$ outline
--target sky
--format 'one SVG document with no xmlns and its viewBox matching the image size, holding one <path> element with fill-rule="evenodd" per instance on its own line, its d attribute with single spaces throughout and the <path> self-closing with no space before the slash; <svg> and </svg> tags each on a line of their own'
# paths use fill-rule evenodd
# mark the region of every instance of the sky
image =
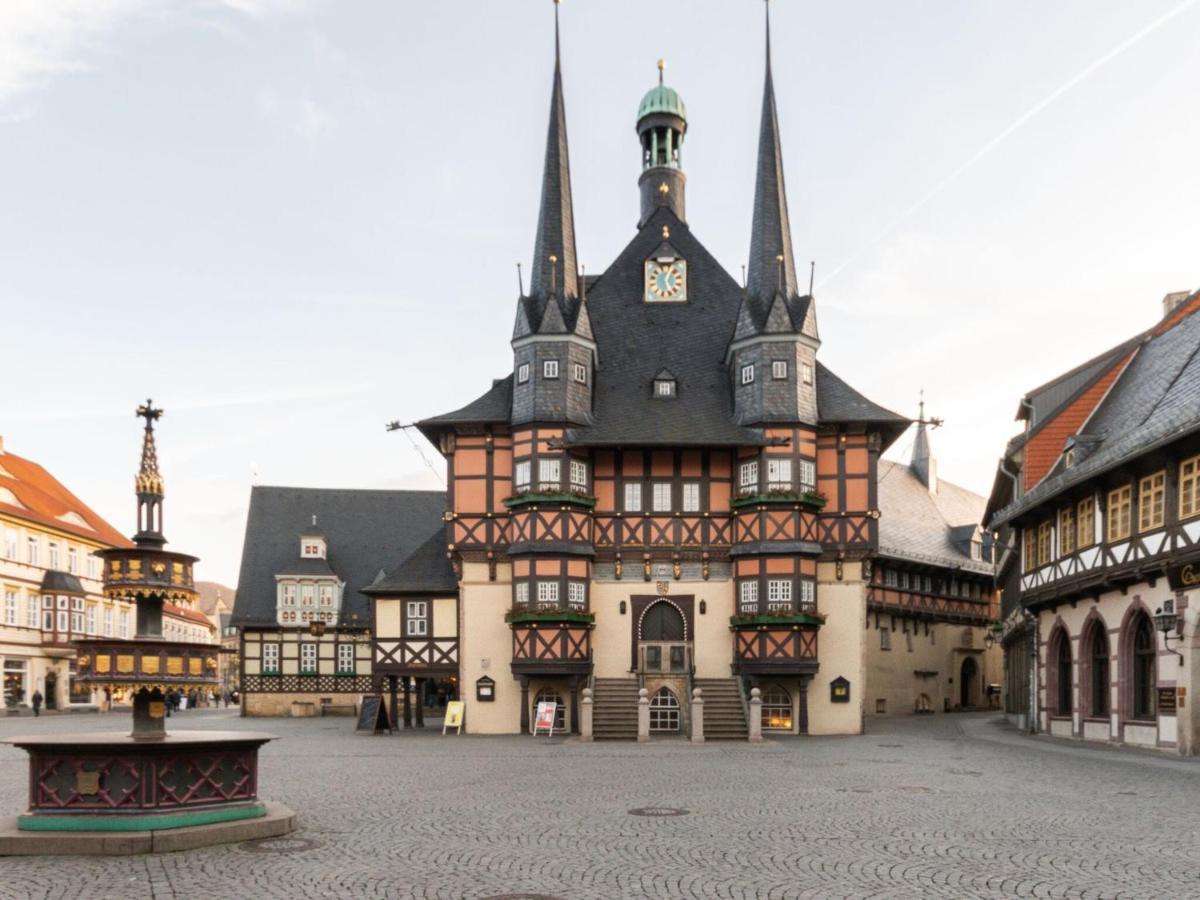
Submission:
<svg viewBox="0 0 1200 900">
<path fill-rule="evenodd" d="M 403 2 L 384 0 L 0 0 L 0 340 L 6 389 L 0 392 L 0 431 L 7 451 L 38 461 L 124 533 L 134 531 L 132 483 L 141 443 L 134 407 L 148 396 L 167 410 L 158 430 L 170 546 L 202 557 L 197 576 L 235 586 L 252 484 L 375 488 L 440 487 L 441 457 L 416 433 L 384 429 L 463 406 L 510 371 L 517 261 L 530 265 L 552 72 L 553 8 L 550 0 Z M 942 478 L 987 494 L 1022 393 L 1154 323 L 1166 292 L 1200 288 L 1196 225 L 1200 0 L 932 0 L 928 2 L 773 0 L 773 61 L 796 259 L 815 260 L 822 361 L 874 401 L 914 417 L 924 389 L 928 414 L 946 421 L 932 436 Z M 565 89 L 580 262 L 599 273 L 635 233 L 640 157 L 633 120 L 660 57 L 687 105 L 688 220 L 693 231 L 736 277 L 747 256 L 764 57 L 762 0 L 565 0 L 560 8 Z M 895 457 L 911 448 L 911 431 L 891 449 Z"/>
</svg>

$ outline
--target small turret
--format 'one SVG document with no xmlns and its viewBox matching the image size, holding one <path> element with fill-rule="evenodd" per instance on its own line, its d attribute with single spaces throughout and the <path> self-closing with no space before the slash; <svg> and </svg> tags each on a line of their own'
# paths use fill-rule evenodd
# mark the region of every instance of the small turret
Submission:
<svg viewBox="0 0 1200 900">
<path fill-rule="evenodd" d="M 686 108 L 679 94 L 663 82 L 665 63 L 661 58 L 658 63 L 659 83 L 644 95 L 639 106 L 636 127 L 642 149 L 642 173 L 638 181 L 641 199 L 640 228 L 659 207 L 669 207 L 681 221 L 685 221 L 685 190 L 686 178 L 682 169 L 682 146 L 687 129 Z"/>
</svg>

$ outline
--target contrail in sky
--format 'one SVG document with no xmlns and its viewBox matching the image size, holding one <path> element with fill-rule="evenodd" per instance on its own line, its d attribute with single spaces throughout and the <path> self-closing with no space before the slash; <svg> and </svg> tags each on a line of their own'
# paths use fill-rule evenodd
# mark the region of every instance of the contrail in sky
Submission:
<svg viewBox="0 0 1200 900">
<path fill-rule="evenodd" d="M 970 169 L 1022 126 L 1109 62 L 1173 19 L 1195 6 L 1200 0 L 1185 0 L 1121 42 L 1062 84 L 1020 116 L 920 198 L 889 224 L 873 239 L 838 265 L 818 282 L 817 287 L 823 286 L 864 255 L 964 173 Z"/>
</svg>

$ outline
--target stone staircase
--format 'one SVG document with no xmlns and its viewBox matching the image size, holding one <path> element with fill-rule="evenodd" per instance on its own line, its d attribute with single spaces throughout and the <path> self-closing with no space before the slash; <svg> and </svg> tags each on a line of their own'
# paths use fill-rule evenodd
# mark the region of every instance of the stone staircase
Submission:
<svg viewBox="0 0 1200 900">
<path fill-rule="evenodd" d="M 737 679 L 732 678 L 724 679 L 695 679 L 694 686 L 702 689 L 704 728 L 705 740 L 748 740 L 748 728 L 739 690 Z"/>
<path fill-rule="evenodd" d="M 593 735 L 595 740 L 637 740 L 637 722 L 639 681 L 633 678 L 596 678 L 593 687 Z"/>
</svg>

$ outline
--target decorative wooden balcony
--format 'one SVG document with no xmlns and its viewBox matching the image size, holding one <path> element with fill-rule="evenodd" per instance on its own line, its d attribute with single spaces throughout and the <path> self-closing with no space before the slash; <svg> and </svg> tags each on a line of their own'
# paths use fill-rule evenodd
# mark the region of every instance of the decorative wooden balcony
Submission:
<svg viewBox="0 0 1200 900">
<path fill-rule="evenodd" d="M 730 629 L 734 634 L 733 672 L 745 676 L 791 676 L 815 673 L 818 669 L 818 631 L 825 618 L 814 613 L 780 611 L 776 612 L 734 615 L 730 619 Z"/>
<path fill-rule="evenodd" d="M 99 552 L 104 561 L 104 596 L 114 599 L 133 601 L 139 596 L 156 597 L 169 602 L 190 606 L 197 599 L 193 579 L 193 568 L 196 558 L 185 554 L 143 547 L 113 548 Z"/>
<path fill-rule="evenodd" d="M 512 670 L 515 675 L 586 674 L 591 671 L 592 663 L 590 633 L 594 626 L 594 615 L 588 612 L 566 608 L 514 608 L 505 617 L 512 630 L 513 644 Z"/>
</svg>

